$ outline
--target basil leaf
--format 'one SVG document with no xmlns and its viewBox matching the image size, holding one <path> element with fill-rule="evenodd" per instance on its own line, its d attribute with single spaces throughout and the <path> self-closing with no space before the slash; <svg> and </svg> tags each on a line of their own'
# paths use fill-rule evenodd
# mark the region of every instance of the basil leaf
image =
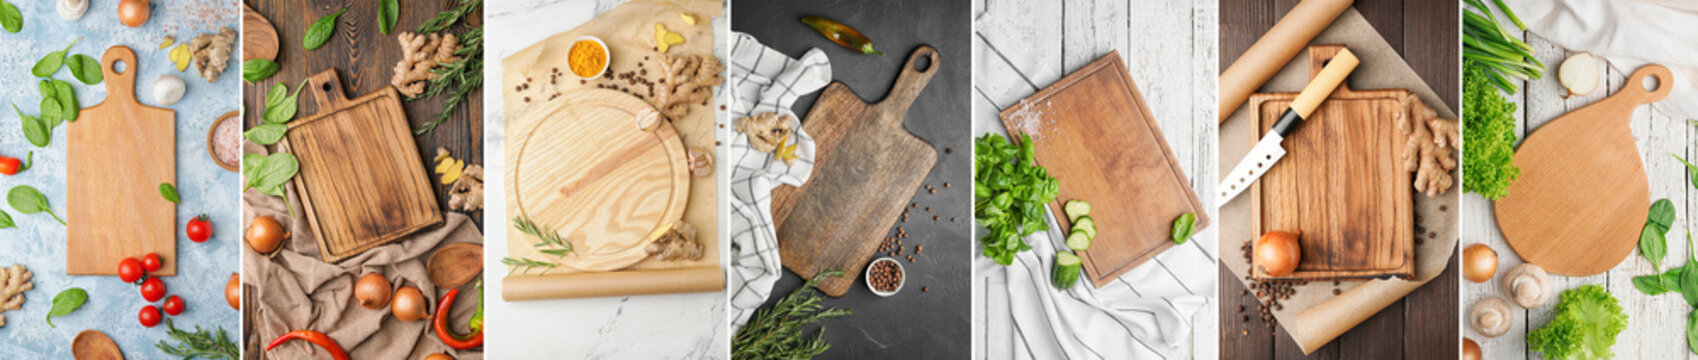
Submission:
<svg viewBox="0 0 1698 360">
<path fill-rule="evenodd" d="M 37 147 L 45 147 L 49 144 L 50 138 L 50 134 L 40 119 L 23 113 L 13 103 L 12 107 L 21 120 L 22 131 L 29 142 Z"/>
<path fill-rule="evenodd" d="M 20 11 L 14 6 L 6 1 L 0 0 L 0 27 L 3 27 L 7 32 L 16 33 L 20 31 L 23 24 L 23 17 Z"/>
<path fill-rule="evenodd" d="M 163 199 L 176 204 L 180 204 L 180 197 L 176 188 L 171 183 L 159 183 L 159 191 Z"/>
<path fill-rule="evenodd" d="M 61 80 L 54 80 L 53 82 L 56 90 L 55 94 L 58 101 L 63 108 L 61 115 L 64 120 L 73 122 L 78 119 L 80 111 L 80 104 L 76 97 L 75 91 L 69 82 Z"/>
<path fill-rule="evenodd" d="M 281 140 L 286 133 L 287 129 L 286 125 L 275 123 L 267 123 L 255 127 L 245 132 L 243 136 L 246 138 L 262 145 L 271 145 L 276 143 Z"/>
<path fill-rule="evenodd" d="M 88 300 L 88 295 L 86 291 L 80 288 L 74 287 L 62 291 L 53 298 L 52 302 L 52 306 L 45 319 L 51 327 L 55 327 L 50 320 L 54 317 L 62 317 L 68 315 L 81 307 Z"/>
<path fill-rule="evenodd" d="M 303 37 L 302 44 L 306 50 L 314 50 L 324 45 L 333 33 L 335 28 L 335 23 L 338 17 L 348 9 L 345 8 L 333 14 L 322 17 L 315 21 L 308 29 Z"/>
<path fill-rule="evenodd" d="M 267 109 L 277 106 L 287 99 L 288 93 L 288 89 L 286 85 L 281 83 L 277 83 L 271 88 L 267 94 L 265 105 Z"/>
<path fill-rule="evenodd" d="M 1176 244 L 1184 244 L 1194 233 L 1197 219 L 1195 213 L 1189 212 L 1180 216 L 1174 220 L 1172 228 L 1172 241 Z"/>
<path fill-rule="evenodd" d="M 1655 271 L 1661 271 L 1661 263 L 1666 256 L 1667 247 L 1666 238 L 1662 233 L 1667 231 L 1658 228 L 1658 224 L 1652 223 L 1647 223 L 1642 230 L 1638 245 L 1641 252 L 1652 265 Z"/>
<path fill-rule="evenodd" d="M 0 210 L 0 229 L 11 228 L 17 228 L 13 220 L 8 213 Z"/>
<path fill-rule="evenodd" d="M 62 115 L 62 107 L 55 98 L 44 98 L 40 105 L 41 121 L 44 122 L 49 133 L 63 122 Z"/>
<path fill-rule="evenodd" d="M 63 63 L 67 52 L 73 46 L 81 39 L 75 40 L 63 50 L 51 52 L 41 58 L 32 68 L 32 74 L 38 77 L 49 77 L 63 67 Z"/>
<path fill-rule="evenodd" d="M 380 0 L 378 15 L 378 22 L 381 33 L 386 35 L 390 34 L 398 21 L 399 15 L 399 5 L 397 0 Z"/>
<path fill-rule="evenodd" d="M 66 65 L 73 75 L 73 76 L 86 85 L 93 85 L 103 82 L 103 76 L 102 67 L 99 61 L 87 55 L 80 54 L 70 55 Z"/>
<path fill-rule="evenodd" d="M 273 61 L 266 59 L 260 58 L 245 61 L 242 66 L 244 79 L 249 82 L 260 82 L 270 77 L 280 70 L 280 65 Z"/>
</svg>

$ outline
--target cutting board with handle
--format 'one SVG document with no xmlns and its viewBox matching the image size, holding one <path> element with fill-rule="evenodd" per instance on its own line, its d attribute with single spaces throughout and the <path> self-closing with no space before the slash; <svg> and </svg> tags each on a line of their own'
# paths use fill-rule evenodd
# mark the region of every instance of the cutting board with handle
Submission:
<svg viewBox="0 0 1698 360">
<path fill-rule="evenodd" d="M 348 100 L 335 70 L 325 70 L 309 77 L 303 92 L 310 94 L 318 109 L 314 114 L 290 122 L 288 132 L 278 144 L 278 151 L 292 153 L 300 163 L 298 175 L 293 179 L 305 216 L 318 244 L 321 257 L 328 262 L 335 262 L 442 222 L 443 218 L 416 146 L 397 91 L 391 86 Z"/>
<path fill-rule="evenodd" d="M 1300 232 L 1301 259 L 1295 271 L 1277 279 L 1327 280 L 1361 278 L 1411 277 L 1414 273 L 1414 225 L 1412 175 L 1403 168 L 1402 154 L 1406 138 L 1396 125 L 1396 117 L 1408 112 L 1404 100 L 1411 93 L 1405 89 L 1356 91 L 1344 82 L 1283 142 L 1289 154 L 1249 188 L 1253 232 L 1259 235 L 1271 231 Z M 1299 93 L 1254 93 L 1249 102 L 1258 122 L 1258 131 L 1240 141 L 1254 143 L 1273 126 Z M 1318 74 L 1326 62 L 1344 48 L 1337 45 L 1310 46 L 1308 66 L 1311 76 Z M 1272 278 L 1255 265 L 1250 274 L 1259 279 Z"/>
<path fill-rule="evenodd" d="M 1647 218 L 1650 196 L 1646 174 L 1629 125 L 1634 111 L 1641 105 L 1662 99 L 1670 93 L 1674 79 L 1667 68 L 1655 64 L 1638 68 L 1616 94 L 1550 121 L 1528 136 L 1516 152 L 1514 162 L 1520 169 L 1520 174 L 1494 206 L 1497 223 L 1510 246 L 1526 261 L 1543 267 L 1552 274 L 1568 276 L 1589 276 L 1608 271 L 1632 253 Z M 1656 80 L 1653 90 L 1642 86 L 1648 77 Z M 1648 155 L 1659 161 L 1674 161 L 1661 154 Z"/>
<path fill-rule="evenodd" d="M 907 110 L 942 65 L 936 48 L 923 45 L 911 52 L 888 95 L 876 103 L 868 104 L 841 82 L 831 83 L 820 95 L 802 123 L 803 129 L 814 138 L 816 147 L 814 174 L 802 187 L 782 186 L 774 190 L 773 209 L 783 265 L 803 278 L 811 278 L 821 270 L 839 269 L 846 275 L 823 279 L 817 286 L 821 292 L 833 297 L 844 296 L 877 251 L 877 247 L 936 163 L 938 154 L 933 145 L 907 131 L 903 124 Z"/>
<path fill-rule="evenodd" d="M 1117 52 L 1111 52 L 1001 112 L 1000 117 L 1012 136 L 1029 135 L 1034 142 L 1036 162 L 1054 176 L 1061 186 L 1056 201 L 1049 205 L 1065 235 L 1073 226 L 1063 211 L 1064 202 L 1078 199 L 1092 204 L 1091 216 L 1099 233 L 1088 250 L 1080 252 L 1086 274 L 1093 285 L 1099 288 L 1175 245 L 1171 239 L 1173 220 L 1188 212 L 1197 214 L 1196 231 L 1207 228 L 1210 220 L 1168 144 L 1159 126 Z"/>
<path fill-rule="evenodd" d="M 514 231 L 509 241 L 509 255 L 516 258 L 547 259 L 566 269 L 584 272 L 620 270 L 648 258 L 646 247 L 654 240 L 650 235 L 662 227 L 682 220 L 691 184 L 686 152 L 678 131 L 652 105 L 634 96 L 619 91 L 604 89 L 577 89 L 528 112 L 509 146 L 507 178 L 509 206 L 514 216 L 524 217 L 561 235 L 573 245 L 575 252 L 561 257 L 543 255 L 534 245 L 540 239 Z"/>
<path fill-rule="evenodd" d="M 108 49 L 101 59 L 101 67 L 107 94 L 103 103 L 81 110 L 78 121 L 68 124 L 66 206 L 65 216 L 67 237 L 66 272 L 70 275 L 116 275 L 116 264 L 125 258 L 157 253 L 164 261 L 161 269 L 150 274 L 173 277 L 177 269 L 176 238 L 176 205 L 163 199 L 158 190 L 161 183 L 176 184 L 175 116 L 172 110 L 139 104 L 135 97 L 135 81 L 139 63 L 134 52 L 128 47 L 116 46 Z"/>
</svg>

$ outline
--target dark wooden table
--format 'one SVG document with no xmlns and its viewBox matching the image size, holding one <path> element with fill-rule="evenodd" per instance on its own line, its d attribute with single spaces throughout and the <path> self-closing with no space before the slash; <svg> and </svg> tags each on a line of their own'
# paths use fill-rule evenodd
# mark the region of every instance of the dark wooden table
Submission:
<svg viewBox="0 0 1698 360">
<path fill-rule="evenodd" d="M 1425 359 L 1454 358 L 1459 345 L 1459 280 L 1456 271 L 1458 260 L 1454 252 L 1445 271 L 1433 280 L 1309 355 L 1313 358 L 1334 359 Z M 1443 100 L 1451 109 L 1459 109 L 1458 46 L 1458 1 L 1380 0 L 1362 0 L 1355 3 L 1355 7 Z M 1277 325 L 1271 332 L 1258 316 L 1254 294 L 1246 294 L 1244 285 L 1226 267 L 1220 266 L 1221 299 L 1221 359 L 1281 359 L 1306 357 L 1295 342 Z M 1220 0 L 1220 69 L 1228 67 L 1282 16 L 1296 4 L 1297 0 Z M 1246 239 L 1221 239 L 1223 256 L 1236 256 L 1239 252 L 1236 246 Z"/>
<path fill-rule="evenodd" d="M 906 128 L 938 149 L 938 161 L 923 184 L 933 186 L 935 193 L 916 188 L 908 221 L 895 224 L 906 231 L 902 260 L 908 282 L 899 294 L 887 298 L 875 296 L 862 282 L 862 274 L 847 274 L 857 282 L 844 297 L 825 300 L 824 306 L 851 309 L 854 315 L 823 321 L 825 339 L 832 347 L 819 357 L 825 359 L 942 359 L 967 357 L 970 346 L 970 258 L 977 247 L 971 235 L 971 86 L 970 3 L 965 0 L 902 0 L 830 2 L 775 0 L 732 1 L 732 30 L 750 33 L 765 44 L 796 58 L 812 48 L 821 48 L 831 60 L 834 80 L 843 82 L 865 100 L 875 101 L 886 96 L 909 53 L 923 43 L 938 49 L 942 67 L 910 107 L 905 120 Z M 797 20 L 806 15 L 827 16 L 854 27 L 873 40 L 874 46 L 887 56 L 860 55 L 832 43 Z M 786 270 L 766 303 L 768 307 L 803 284 L 798 276 Z M 818 93 L 800 98 L 791 109 L 805 118 Z M 905 259 L 920 244 L 926 248 L 910 262 Z M 855 229 L 847 231 L 891 231 L 895 229 Z"/>
</svg>

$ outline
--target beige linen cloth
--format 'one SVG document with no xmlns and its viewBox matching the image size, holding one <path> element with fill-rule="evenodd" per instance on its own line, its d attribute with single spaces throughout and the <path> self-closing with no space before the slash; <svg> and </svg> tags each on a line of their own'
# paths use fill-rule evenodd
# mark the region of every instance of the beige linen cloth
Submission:
<svg viewBox="0 0 1698 360">
<path fill-rule="evenodd" d="M 259 215 L 271 215 L 287 228 L 291 236 L 278 251 L 268 257 L 243 246 L 243 283 L 256 287 L 251 320 L 257 322 L 254 327 L 259 336 L 249 339 L 267 343 L 286 332 L 297 330 L 315 330 L 331 336 L 353 359 L 413 359 L 441 352 L 462 360 L 483 358 L 481 350 L 459 351 L 446 346 L 437 338 L 429 318 L 404 323 L 392 316 L 389 308 L 369 309 L 359 306 L 353 295 L 353 288 L 358 276 L 371 272 L 383 273 L 395 288 L 405 285 L 417 287 L 426 296 L 433 316 L 438 299 L 450 289 L 437 289 L 428 279 L 425 264 L 433 249 L 440 244 L 465 242 L 482 243 L 483 236 L 466 215 L 450 212 L 445 215 L 445 226 L 432 228 L 408 238 L 377 247 L 335 264 L 324 262 L 319 255 L 316 242 L 307 222 L 292 219 L 281 198 L 266 195 L 250 188 L 243 193 L 243 219 L 250 220 Z M 450 322 L 460 334 L 467 332 L 465 325 L 475 311 L 477 303 L 475 285 L 464 285 L 451 311 Z M 268 359 L 305 359 L 322 357 L 325 351 L 306 341 L 291 341 L 263 354 Z M 293 184 L 288 184 L 285 192 L 297 216 L 303 212 Z M 244 153 L 265 155 L 269 152 L 257 143 L 245 142 Z"/>
</svg>

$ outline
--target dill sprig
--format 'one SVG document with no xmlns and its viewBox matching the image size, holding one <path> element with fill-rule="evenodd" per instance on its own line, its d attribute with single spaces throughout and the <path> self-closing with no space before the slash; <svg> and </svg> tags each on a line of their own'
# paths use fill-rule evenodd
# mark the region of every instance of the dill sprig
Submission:
<svg viewBox="0 0 1698 360">
<path fill-rule="evenodd" d="M 238 348 L 229 338 L 225 330 L 221 327 L 217 328 L 215 333 L 203 329 L 197 325 L 193 333 L 176 328 L 170 318 L 166 318 L 165 322 L 168 327 L 168 335 L 180 343 L 173 346 L 162 340 L 155 346 L 161 351 L 168 355 L 188 359 L 197 358 L 234 360 L 238 358 Z"/>
<path fill-rule="evenodd" d="M 851 315 L 849 309 L 823 308 L 821 297 L 813 288 L 817 281 L 826 277 L 843 275 L 840 270 L 832 269 L 821 272 L 768 309 L 759 310 L 748 323 L 739 329 L 732 343 L 732 358 L 737 360 L 754 359 L 804 359 L 816 356 L 829 349 L 830 345 L 823 340 L 823 327 L 810 339 L 804 332 L 806 327 L 826 319 Z"/>
</svg>

